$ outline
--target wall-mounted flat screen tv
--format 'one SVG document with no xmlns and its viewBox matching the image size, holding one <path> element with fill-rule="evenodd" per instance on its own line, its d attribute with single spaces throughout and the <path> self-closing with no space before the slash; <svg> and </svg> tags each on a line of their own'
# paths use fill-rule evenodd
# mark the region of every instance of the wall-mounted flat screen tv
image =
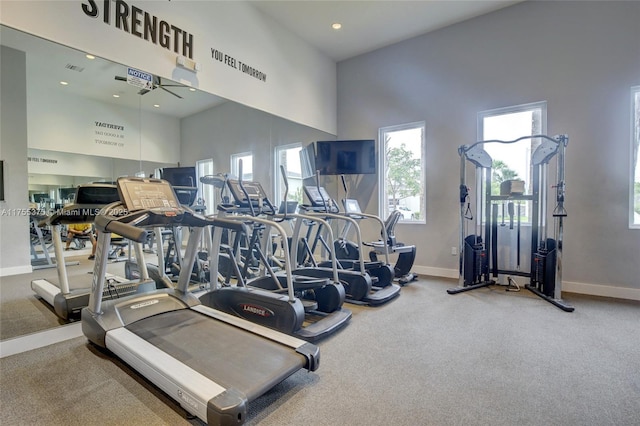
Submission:
<svg viewBox="0 0 640 426">
<path fill-rule="evenodd" d="M 196 173 L 195 167 L 192 166 L 188 167 L 168 167 L 162 168 L 161 178 L 168 181 L 172 186 L 195 187 L 197 186 Z"/>
<path fill-rule="evenodd" d="M 316 142 L 316 147 L 315 168 L 323 175 L 376 174 L 376 165 L 375 140 L 340 140 L 338 141 L 320 141 Z"/>
<path fill-rule="evenodd" d="M 60 200 L 69 200 L 73 201 L 75 198 L 76 193 L 77 189 L 76 187 L 68 187 L 66 188 L 60 188 L 58 189 L 59 195 Z"/>
</svg>

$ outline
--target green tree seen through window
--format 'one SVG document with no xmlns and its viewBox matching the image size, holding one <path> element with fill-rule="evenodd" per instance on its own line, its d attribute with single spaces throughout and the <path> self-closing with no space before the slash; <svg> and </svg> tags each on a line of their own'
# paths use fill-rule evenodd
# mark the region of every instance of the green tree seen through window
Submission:
<svg viewBox="0 0 640 426">
<path fill-rule="evenodd" d="M 394 209 L 398 207 L 400 200 L 420 194 L 421 187 L 420 182 L 420 176 L 421 164 L 420 159 L 413 157 L 413 153 L 407 149 L 404 143 L 399 146 L 401 147 L 388 148 L 387 153 L 387 192 L 389 196 L 390 209 Z"/>
</svg>

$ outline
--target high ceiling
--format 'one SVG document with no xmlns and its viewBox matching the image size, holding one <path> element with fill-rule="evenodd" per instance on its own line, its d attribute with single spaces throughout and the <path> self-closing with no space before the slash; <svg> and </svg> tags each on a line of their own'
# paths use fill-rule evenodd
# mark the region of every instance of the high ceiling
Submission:
<svg viewBox="0 0 640 426">
<path fill-rule="evenodd" d="M 248 2 L 337 62 L 481 15 L 518 3 L 524 0 L 439 0 L 389 1 L 368 0 L 336 1 L 313 0 L 309 1 L 286 1 L 257 0 Z M 342 24 L 342 28 L 334 31 L 330 26 L 336 22 Z"/>
<path fill-rule="evenodd" d="M 247 2 L 334 60 L 339 61 L 352 57 L 492 11 L 521 1 L 505 0 L 391 1 L 284 1 L 257 0 Z M 161 88 L 139 95 L 139 89 L 115 78 L 125 76 L 128 67 L 99 58 L 88 60 L 84 53 L 7 27 L 0 26 L 0 40 L 3 45 L 27 52 L 28 81 L 32 90 L 62 90 L 74 95 L 182 118 L 210 108 L 226 101 L 219 97 L 199 91 L 190 91 L 188 87 L 165 87 L 170 91 L 181 96 L 182 100 Z M 330 25 L 336 22 L 343 24 L 341 30 L 333 30 Z M 61 86 L 59 81 L 68 81 L 68 86 Z"/>
</svg>

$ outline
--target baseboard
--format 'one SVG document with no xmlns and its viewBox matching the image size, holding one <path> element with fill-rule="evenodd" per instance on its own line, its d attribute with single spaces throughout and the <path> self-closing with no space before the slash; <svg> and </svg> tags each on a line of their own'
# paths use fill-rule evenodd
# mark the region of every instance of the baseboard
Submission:
<svg viewBox="0 0 640 426">
<path fill-rule="evenodd" d="M 431 267 L 421 266 L 414 266 L 411 271 L 418 274 L 439 277 L 448 278 L 452 278 L 456 279 L 460 276 L 457 270 L 451 269 Z"/>
<path fill-rule="evenodd" d="M 589 295 L 607 297 L 621 299 L 640 301 L 640 288 L 621 287 L 593 284 L 575 282 L 563 281 L 562 288 L 563 292 Z"/>
<path fill-rule="evenodd" d="M 562 286 L 563 292 L 605 297 L 629 300 L 636 300 L 640 301 L 640 288 L 620 287 L 567 281 L 563 281 Z M 418 274 L 446 278 L 458 278 L 459 274 L 457 270 L 451 269 L 420 266 L 413 266 L 412 271 Z"/>
<path fill-rule="evenodd" d="M 28 274 L 33 272 L 32 266 L 30 265 L 25 265 L 21 266 L 12 267 L 4 268 L 0 268 L 0 277 L 4 276 L 8 276 L 24 274 Z"/>
</svg>

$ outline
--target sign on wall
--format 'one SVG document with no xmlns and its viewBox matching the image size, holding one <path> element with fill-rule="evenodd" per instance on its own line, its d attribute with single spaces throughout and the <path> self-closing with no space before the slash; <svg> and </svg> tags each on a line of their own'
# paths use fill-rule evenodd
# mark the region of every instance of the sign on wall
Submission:
<svg viewBox="0 0 640 426">
<path fill-rule="evenodd" d="M 153 90 L 153 77 L 150 73 L 146 73 L 142 71 L 138 70 L 134 68 L 128 68 L 127 73 L 127 83 L 134 86 L 144 90 Z"/>
</svg>

